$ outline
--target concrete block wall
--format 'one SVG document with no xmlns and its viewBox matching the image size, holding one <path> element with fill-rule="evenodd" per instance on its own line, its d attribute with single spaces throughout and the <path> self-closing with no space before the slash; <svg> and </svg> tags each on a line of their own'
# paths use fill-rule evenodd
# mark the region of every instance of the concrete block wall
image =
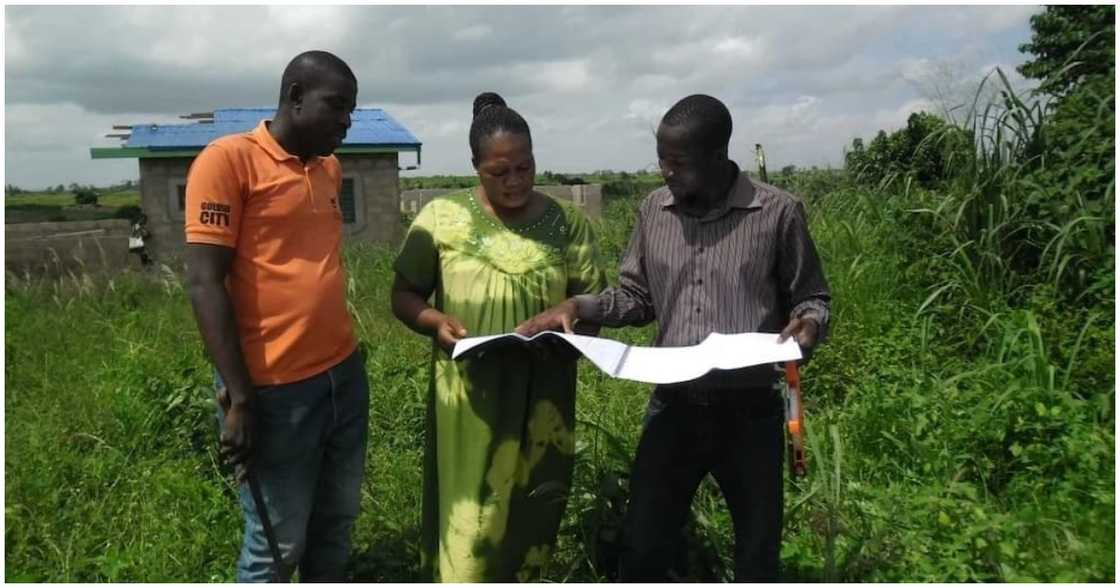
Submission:
<svg viewBox="0 0 1120 588">
<path fill-rule="evenodd" d="M 398 245 L 403 237 L 400 216 L 399 162 L 397 152 L 384 154 L 340 155 L 339 159 L 342 167 L 344 179 L 353 179 L 356 203 L 362 203 L 356 206 L 356 223 L 344 226 L 346 239 L 384 244 L 392 246 Z"/>
<path fill-rule="evenodd" d="M 585 184 L 583 185 L 537 185 L 535 189 L 554 198 L 573 202 L 578 206 L 591 218 L 601 218 L 602 212 L 602 184 Z M 454 189 L 417 189 L 400 192 L 400 209 L 402 213 L 415 215 L 426 204 L 436 197 L 458 190 Z"/>
<path fill-rule="evenodd" d="M 436 197 L 458 190 L 456 189 L 415 189 L 401 192 L 400 203 L 401 201 L 400 212 L 415 215 L 426 204 Z"/>
<path fill-rule="evenodd" d="M 377 242 L 395 246 L 403 236 L 400 220 L 398 156 L 395 152 L 382 154 L 340 155 L 344 179 L 353 179 L 355 188 L 356 214 L 355 223 L 344 225 L 344 239 Z M 151 236 L 144 242 L 150 255 L 161 262 L 173 265 L 181 261 L 185 245 L 184 224 L 185 218 L 178 206 L 178 188 L 185 185 L 188 171 L 193 158 L 140 158 L 140 178 L 141 206 L 148 219 L 148 226 Z"/>
<path fill-rule="evenodd" d="M 602 184 L 584 184 L 582 185 L 543 185 L 534 187 L 538 190 L 554 198 L 571 201 L 582 209 L 590 218 L 601 218 L 602 212 Z"/>
<path fill-rule="evenodd" d="M 145 240 L 145 248 L 153 258 L 168 264 L 180 260 L 185 246 L 184 223 L 184 214 L 178 207 L 178 186 L 185 186 L 187 174 L 192 158 L 140 158 L 140 181 L 141 207 L 147 218 L 148 226 L 151 236 Z"/>
<path fill-rule="evenodd" d="M 5 270 L 18 275 L 25 274 L 59 276 L 71 271 L 78 273 L 116 272 L 128 266 L 129 259 L 128 240 L 131 230 L 130 223 L 122 218 L 110 220 L 11 224 L 5 226 Z"/>
</svg>

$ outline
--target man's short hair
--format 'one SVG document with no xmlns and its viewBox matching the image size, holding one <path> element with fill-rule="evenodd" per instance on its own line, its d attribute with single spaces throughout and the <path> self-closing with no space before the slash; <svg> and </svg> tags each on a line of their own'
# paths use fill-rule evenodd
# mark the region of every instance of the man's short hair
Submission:
<svg viewBox="0 0 1120 588">
<path fill-rule="evenodd" d="M 729 110 L 721 101 L 711 96 L 702 94 L 694 94 L 681 99 L 668 110 L 662 119 L 661 124 L 671 126 L 683 126 L 689 129 L 691 137 L 706 150 L 711 151 L 728 148 L 732 132 L 732 120 Z"/>
<path fill-rule="evenodd" d="M 292 59 L 286 67 L 282 75 L 280 102 L 284 103 L 287 99 L 287 89 L 294 83 L 299 83 L 305 86 L 310 86 L 320 79 L 324 72 L 331 72 L 349 79 L 357 84 L 356 77 L 350 68 L 342 59 L 331 53 L 320 50 L 312 50 L 301 53 Z"/>
</svg>

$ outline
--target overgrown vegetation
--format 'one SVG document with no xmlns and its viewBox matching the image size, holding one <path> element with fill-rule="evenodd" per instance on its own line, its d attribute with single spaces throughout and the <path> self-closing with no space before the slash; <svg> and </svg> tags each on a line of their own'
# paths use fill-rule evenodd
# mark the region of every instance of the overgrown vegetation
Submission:
<svg viewBox="0 0 1120 588">
<path fill-rule="evenodd" d="M 607 170 L 598 170 L 590 173 L 580 174 L 564 174 L 547 171 L 537 174 L 534 182 L 538 185 L 558 185 L 603 184 L 603 195 L 607 198 L 630 195 L 657 187 L 663 183 L 659 174 L 647 171 L 629 172 L 618 172 Z M 400 181 L 401 190 L 426 189 L 457 189 L 478 186 L 478 179 L 476 175 L 464 176 L 441 175 L 425 177 L 402 177 Z"/>
<path fill-rule="evenodd" d="M 5 223 L 85 221 L 115 218 L 133 218 L 139 209 L 140 197 L 139 192 L 133 186 L 124 184 L 105 188 L 98 188 L 91 186 L 79 186 L 74 184 L 71 191 L 64 190 L 61 185 L 54 189 L 43 192 L 9 192 L 5 199 Z"/>
<path fill-rule="evenodd" d="M 1113 8 L 1104 6 L 1098 23 L 1053 6 L 1037 17 L 1031 47 L 1051 46 L 1047 35 L 1084 39 L 1071 49 L 1105 53 L 1110 67 L 1079 70 L 1068 55 L 1040 74 L 1045 95 L 1019 96 L 1008 90 L 999 103 L 977 105 L 958 127 L 925 114 L 887 137 L 874 174 L 854 160 L 846 171 L 780 171 L 769 179 L 806 198 L 813 232 L 834 292 L 834 330 L 804 373 L 811 475 L 787 486 L 783 563 L 785 580 L 882 581 L 1115 581 L 1114 164 Z M 6 302 L 6 579 L 44 581 L 230 581 L 241 529 L 234 491 L 218 467 L 211 377 L 181 284 L 169 270 L 158 276 L 125 274 L 108 281 L 77 274 L 56 282 L 8 276 Z M 350 301 L 373 385 L 369 466 L 355 538 L 353 572 L 360 581 L 425 580 L 418 568 L 419 487 L 429 344 L 394 321 L 387 305 L 393 251 L 353 245 L 346 250 Z M 597 581 L 612 577 L 629 467 L 649 389 L 582 366 L 579 377 L 576 476 L 549 581 Z M 699 491 L 678 569 L 695 579 L 730 579 L 731 523 L 715 485 L 706 480 Z M 615 272 L 639 199 L 659 182 L 655 175 L 617 175 L 598 230 L 608 267 Z M 605 336 L 646 345 L 653 334 L 652 327 L 606 331 Z M 1048 84 L 1051 75 L 1073 75 L 1070 84 Z M 1082 29 L 1109 31 L 1091 39 Z"/>
</svg>

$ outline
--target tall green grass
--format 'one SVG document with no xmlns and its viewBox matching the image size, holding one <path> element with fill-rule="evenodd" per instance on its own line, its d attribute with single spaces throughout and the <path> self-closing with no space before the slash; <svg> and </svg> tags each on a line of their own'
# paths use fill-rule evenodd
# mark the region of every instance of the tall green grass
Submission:
<svg viewBox="0 0 1120 588">
<path fill-rule="evenodd" d="M 817 207 L 840 220 L 838 232 L 852 250 L 870 228 L 854 224 L 870 213 L 887 231 L 875 237 L 901 252 L 906 261 L 896 269 L 898 278 L 921 292 L 920 302 L 905 305 L 892 321 L 914 324 L 919 345 L 896 344 L 914 370 L 898 370 L 899 361 L 883 362 L 863 373 L 876 389 L 847 394 L 838 416 L 853 427 L 824 441 L 848 446 L 853 456 L 881 456 L 866 461 L 866 476 L 880 486 L 871 494 L 904 492 L 887 512 L 866 501 L 858 510 L 883 517 L 855 533 L 858 552 L 877 560 L 898 558 L 912 566 L 914 580 L 1062 580 L 1113 577 L 1114 448 L 1113 296 L 1114 262 L 1110 233 L 1111 181 L 1103 195 L 1055 187 L 1054 178 L 1073 176 L 1096 165 L 1091 153 L 1061 151 L 1055 145 L 1084 143 L 1112 126 L 1115 114 L 1098 108 L 1096 120 L 1080 120 L 1079 137 L 1058 136 L 1047 105 L 1018 96 L 999 69 L 992 74 L 1001 86 L 1000 102 L 973 105 L 962 126 L 946 125 L 929 134 L 918 148 L 943 150 L 947 165 L 938 188 L 919 187 L 910 165 L 902 161 L 874 185 L 856 189 L 857 197 L 834 191 Z M 864 577 L 858 556 L 849 574 L 835 564 L 825 565 L 834 580 Z M 894 533 L 894 538 L 874 545 L 875 525 Z M 956 561 L 952 572 L 930 561 Z M 903 290 L 895 288 L 891 300 L 905 300 Z M 921 481 L 923 486 L 907 488 L 904 480 Z M 850 460 L 849 475 L 864 466 Z M 845 265 L 832 263 L 829 272 L 844 271 Z M 1112 104 L 1112 96 L 1100 96 L 1100 104 Z M 849 491 L 863 488 L 860 482 L 850 482 Z M 836 340 L 822 355 L 838 350 Z M 854 356 L 843 365 L 859 364 Z"/>
<path fill-rule="evenodd" d="M 1115 187 L 1110 182 L 1104 194 L 1056 190 L 1047 178 L 1069 174 L 1070 161 L 1057 158 L 1055 130 L 1048 121 L 1051 112 L 1043 99 L 1019 96 L 1002 71 L 997 67 L 984 81 L 976 95 L 978 100 L 987 84 L 998 84 L 1000 100 L 985 104 L 974 101 L 961 125 L 946 125 L 924 137 L 923 146 L 945 151 L 944 186 L 936 191 L 913 189 L 906 168 L 886 175 L 878 187 L 879 194 L 917 204 L 912 212 L 931 218 L 906 225 L 943 252 L 935 265 L 941 278 L 923 308 L 942 301 L 966 313 L 988 318 L 1007 301 L 1021 302 L 1042 275 L 1056 288 L 1069 288 L 1077 293 L 1068 298 L 1076 303 L 1090 288 L 1092 281 L 1114 274 L 1111 229 L 1113 205 L 1102 208 L 1099 203 L 1112 201 Z M 1098 138 L 1098 129 L 1112 127 L 1114 95 L 1100 96 L 1095 121 L 1086 121 L 1076 137 L 1061 137 L 1061 141 L 1077 144 Z M 1102 295 L 1099 284 L 1091 292 Z M 1086 159 L 1081 167 L 1095 165 Z"/>
<path fill-rule="evenodd" d="M 994 282 L 979 283 L 992 303 L 984 321 L 971 321 L 955 307 L 930 305 L 928 292 L 944 287 L 943 273 L 931 272 L 928 261 L 942 243 L 899 230 L 919 219 L 911 210 L 913 194 L 884 200 L 881 194 L 842 186 L 811 203 L 812 226 L 836 296 L 835 332 L 808 369 L 812 473 L 789 523 L 804 534 L 787 535 L 787 548 L 813 553 L 819 579 L 854 580 L 996 581 L 1113 578 L 1113 521 L 1114 437 L 1112 433 L 1114 386 L 1111 312 L 1067 306 L 1051 287 L 1036 285 L 1018 305 Z"/>
<path fill-rule="evenodd" d="M 784 179 L 807 196 L 811 227 L 834 292 L 834 326 L 830 339 L 804 371 L 810 466 L 808 479 L 788 483 L 783 559 L 786 580 L 926 581 L 1113 580 L 1114 472 L 1112 314 L 1069 308 L 1051 287 L 1032 287 L 1013 304 L 997 289 L 983 321 L 964 319 L 946 296 L 929 302 L 929 294 L 957 275 L 927 260 L 945 242 L 921 236 L 946 227 L 917 222 L 938 216 L 911 212 L 925 193 L 890 199 L 832 172 L 809 172 Z M 153 275 L 126 274 L 110 279 L 74 275 L 57 280 L 9 276 L 6 286 L 6 580 L 38 581 L 230 581 L 241 526 L 233 488 L 217 463 L 211 374 L 177 275 L 170 270 Z M 425 580 L 417 561 L 428 342 L 399 325 L 387 309 L 393 251 L 371 246 L 351 246 L 345 251 L 349 298 L 372 384 L 371 435 L 361 514 L 356 526 L 352 572 L 363 581 Z M 596 581 L 613 578 L 627 477 L 650 387 L 608 378 L 585 364 L 578 377 L 576 471 L 549 581 Z M 698 493 L 677 567 L 689 579 L 731 579 L 732 524 L 716 488 L 708 479 Z M 614 277 L 642 192 L 611 198 L 598 227 L 606 264 Z M 643 344 L 652 340 L 653 327 L 605 331 L 606 336 Z"/>
</svg>

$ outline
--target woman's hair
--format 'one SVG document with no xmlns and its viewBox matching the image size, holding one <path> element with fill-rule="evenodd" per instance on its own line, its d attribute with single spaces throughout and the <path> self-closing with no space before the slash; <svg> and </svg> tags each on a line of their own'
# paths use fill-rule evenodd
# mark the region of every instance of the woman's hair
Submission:
<svg viewBox="0 0 1120 588">
<path fill-rule="evenodd" d="M 531 146 L 531 134 L 527 122 L 514 110 L 508 107 L 501 96 L 493 92 L 483 92 L 474 99 L 473 108 L 473 118 L 469 134 L 469 140 L 472 156 L 477 161 L 479 157 L 482 141 L 499 132 L 505 132 L 523 135 L 528 139 Z"/>
</svg>

